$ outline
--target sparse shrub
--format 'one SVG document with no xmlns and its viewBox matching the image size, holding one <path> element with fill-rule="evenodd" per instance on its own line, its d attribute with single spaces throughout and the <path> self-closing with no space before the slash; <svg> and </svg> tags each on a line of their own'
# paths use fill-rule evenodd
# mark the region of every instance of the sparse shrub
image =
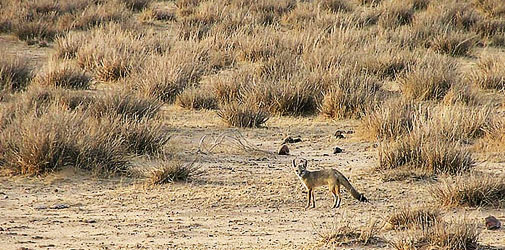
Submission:
<svg viewBox="0 0 505 250">
<path fill-rule="evenodd" d="M 465 56 L 469 54 L 471 50 L 475 45 L 475 37 L 474 35 L 456 32 L 443 32 L 443 33 L 433 38 L 433 39 L 430 43 L 430 47 L 437 52 L 454 56 Z"/>
<path fill-rule="evenodd" d="M 496 118 L 485 130 L 485 134 L 478 142 L 476 146 L 478 150 L 489 153 L 498 154 L 499 159 L 503 159 L 504 154 L 505 150 L 505 119 L 501 118 Z"/>
<path fill-rule="evenodd" d="M 81 70 L 67 63 L 57 64 L 53 62 L 48 65 L 43 71 L 37 74 L 33 80 L 34 83 L 43 86 L 51 86 L 67 88 L 78 89 L 87 89 L 89 86 L 92 79 Z"/>
<path fill-rule="evenodd" d="M 380 91 L 377 79 L 360 73 L 354 73 L 350 72 L 343 72 L 341 77 L 338 78 L 336 83 L 325 94 L 322 102 L 321 113 L 326 116 L 337 119 L 350 118 L 358 118 L 364 116 L 366 112 L 374 108 L 379 103 L 380 97 Z"/>
<path fill-rule="evenodd" d="M 54 28 L 52 23 L 49 22 L 44 19 L 41 19 L 36 21 L 20 20 L 12 24 L 12 28 L 14 33 L 19 39 L 27 41 L 30 40 L 53 40 L 57 36 L 59 32 Z"/>
<path fill-rule="evenodd" d="M 134 11 L 140 11 L 146 8 L 150 5 L 153 0 L 121 0 L 128 8 Z"/>
<path fill-rule="evenodd" d="M 80 13 L 74 17 L 74 21 L 70 24 L 70 28 L 75 29 L 81 30 L 85 30 L 90 29 L 96 26 L 103 25 L 113 21 L 119 23 L 128 19 L 132 14 L 123 3 L 119 3 L 114 1 L 108 1 L 102 4 L 90 5 L 86 8 Z"/>
<path fill-rule="evenodd" d="M 452 86 L 458 81 L 456 64 L 449 58 L 432 54 L 431 53 L 426 55 L 417 64 L 410 66 L 405 74 L 397 79 L 400 85 L 402 91 L 402 95 L 407 99 L 420 100 L 420 101 L 429 100 L 438 100 L 444 97 Z"/>
<path fill-rule="evenodd" d="M 435 133 L 431 134 L 421 131 L 415 130 L 408 135 L 400 138 L 395 141 L 387 142 L 382 142 L 379 146 L 378 154 L 379 162 L 378 170 L 392 170 L 403 167 L 408 167 L 421 170 L 428 176 L 444 173 L 451 174 L 457 174 L 468 171 L 474 164 L 469 150 L 461 146 L 459 142 L 455 141 L 449 141 Z"/>
<path fill-rule="evenodd" d="M 488 37 L 493 36 L 497 34 L 502 34 L 503 37 L 503 32 L 505 32 L 505 20 L 497 19 L 485 19 L 475 24 L 472 30 L 473 30 L 478 34 L 483 35 L 481 36 Z"/>
<path fill-rule="evenodd" d="M 30 68 L 26 59 L 20 57 L 8 56 L 3 55 L 0 59 L 0 92 L 6 92 L 23 90 L 27 86 L 30 81 L 32 77 L 32 72 Z"/>
<path fill-rule="evenodd" d="M 433 226 L 437 223 L 442 221 L 440 209 L 433 207 L 422 206 L 420 207 L 404 207 L 397 209 L 392 213 L 388 216 L 387 221 L 394 229 L 421 229 L 423 230 Z"/>
<path fill-rule="evenodd" d="M 220 108 L 217 112 L 218 116 L 231 126 L 238 127 L 259 127 L 267 121 L 270 117 L 269 113 L 265 111 L 260 108 L 255 107 L 255 105 L 247 104 L 241 104 L 235 102 L 231 103 L 220 104 Z"/>
<path fill-rule="evenodd" d="M 341 11 L 345 12 L 353 10 L 352 9 L 352 7 L 348 1 L 340 0 L 321 0 L 317 3 L 324 9 L 325 9 L 329 10 L 333 12 L 337 12 Z"/>
<path fill-rule="evenodd" d="M 197 110 L 202 109 L 213 109 L 217 108 L 217 100 L 213 93 L 207 89 L 200 87 L 188 87 L 183 92 L 178 95 L 176 103 L 180 106 L 189 109 L 193 109 Z"/>
<path fill-rule="evenodd" d="M 119 116 L 125 119 L 132 119 L 141 120 L 145 118 L 152 118 L 157 114 L 162 104 L 158 100 L 151 98 L 143 98 L 132 93 L 124 92 L 119 91 L 119 92 L 108 94 L 96 99 L 89 108 L 90 108 L 93 115 L 97 117 L 114 117 Z"/>
<path fill-rule="evenodd" d="M 191 177 L 200 173 L 201 172 L 197 166 L 192 163 L 183 163 L 179 161 L 174 160 L 170 161 L 163 161 L 153 168 L 148 175 L 148 184 L 155 185 L 170 183 L 174 182 L 187 181 Z"/>
<path fill-rule="evenodd" d="M 458 84 L 453 85 L 446 94 L 443 99 L 443 103 L 447 105 L 463 104 L 466 105 L 477 105 L 481 103 L 480 99 L 477 92 L 467 84 L 467 81 L 463 81 Z"/>
<path fill-rule="evenodd" d="M 482 88 L 487 89 L 505 90 L 505 61 L 503 58 L 495 56 L 485 56 L 480 58 L 477 64 L 475 69 L 470 73 L 469 78 L 473 83 Z"/>
<path fill-rule="evenodd" d="M 505 182 L 503 176 L 492 175 L 488 174 L 470 174 L 445 179 L 431 189 L 432 195 L 445 206 L 464 206 L 477 207 L 486 206 L 505 207 Z"/>
</svg>

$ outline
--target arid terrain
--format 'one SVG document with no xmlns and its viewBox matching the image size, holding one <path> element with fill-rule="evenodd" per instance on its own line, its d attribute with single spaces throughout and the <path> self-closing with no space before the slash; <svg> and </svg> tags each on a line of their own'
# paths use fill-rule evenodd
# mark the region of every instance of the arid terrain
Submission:
<svg viewBox="0 0 505 250">
<path fill-rule="evenodd" d="M 424 0 L 325 0 L 303 1 L 179 0 L 173 1 L 131 0 L 62 1 L 0 0 L 0 191 L 0 249 L 398 249 L 505 249 L 505 228 L 487 229 L 486 218 L 491 215 L 505 224 L 505 3 L 490 0 L 458 1 Z M 292 159 L 308 159 L 308 170 L 334 168 L 344 174 L 355 188 L 369 199 L 360 203 L 344 188 L 340 208 L 331 208 L 333 199 L 325 186 L 315 189 L 316 208 L 305 208 L 308 194 L 291 165 Z M 289 147 L 289 155 L 277 154 L 283 143 Z M 302 139 L 295 143 L 284 143 L 287 136 Z"/>
</svg>

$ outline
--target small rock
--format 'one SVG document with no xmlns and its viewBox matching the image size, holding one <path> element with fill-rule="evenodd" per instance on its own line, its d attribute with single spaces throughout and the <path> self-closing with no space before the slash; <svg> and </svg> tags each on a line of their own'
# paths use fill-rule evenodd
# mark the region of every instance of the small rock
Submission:
<svg viewBox="0 0 505 250">
<path fill-rule="evenodd" d="M 283 142 L 283 144 L 290 143 L 297 143 L 302 141 L 301 138 L 294 138 L 290 136 L 289 136 L 285 138 Z"/>
<path fill-rule="evenodd" d="M 44 210 L 49 208 L 45 205 L 41 205 L 34 208 L 38 210 Z"/>
<path fill-rule="evenodd" d="M 334 154 L 342 153 L 343 151 L 341 148 L 337 147 L 335 147 L 333 153 Z"/>
<path fill-rule="evenodd" d="M 69 208 L 70 206 L 66 204 L 57 204 L 53 206 L 52 205 L 51 209 L 62 209 Z"/>
<path fill-rule="evenodd" d="M 281 146 L 278 152 L 278 155 L 289 155 L 289 150 L 288 146 L 284 144 L 284 145 Z"/>
<path fill-rule="evenodd" d="M 346 137 L 342 134 L 345 132 L 341 130 L 337 130 L 334 135 L 336 139 L 343 139 Z"/>
<path fill-rule="evenodd" d="M 54 191 L 54 192 L 58 192 L 59 190 L 56 188 Z"/>
<path fill-rule="evenodd" d="M 325 153 L 324 152 L 323 156 L 329 156 L 329 154 Z"/>
<path fill-rule="evenodd" d="M 500 228 L 501 227 L 501 223 L 498 219 L 493 216 L 489 216 L 485 218 L 486 226 L 487 229 L 490 230 L 495 230 Z"/>
</svg>

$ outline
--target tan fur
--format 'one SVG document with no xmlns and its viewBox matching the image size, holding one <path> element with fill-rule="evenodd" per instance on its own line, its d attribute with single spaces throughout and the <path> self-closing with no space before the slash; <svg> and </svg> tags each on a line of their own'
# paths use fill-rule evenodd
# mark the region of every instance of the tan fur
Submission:
<svg viewBox="0 0 505 250">
<path fill-rule="evenodd" d="M 302 163 L 297 165 L 294 159 L 293 161 L 293 167 L 295 168 L 295 172 L 299 178 L 308 190 L 308 202 L 306 208 L 310 207 L 311 201 L 312 199 L 312 207 L 315 208 L 315 200 L 313 192 L 313 189 L 320 186 L 328 186 L 330 192 L 333 194 L 334 200 L 333 208 L 339 207 L 341 202 L 340 189 L 340 185 L 343 185 L 346 189 L 350 191 L 352 196 L 360 201 L 367 201 L 364 195 L 360 194 L 349 182 L 347 178 L 341 173 L 334 169 L 327 169 L 315 171 L 309 171 L 306 169 L 307 165 L 307 161 L 302 159 Z"/>
</svg>

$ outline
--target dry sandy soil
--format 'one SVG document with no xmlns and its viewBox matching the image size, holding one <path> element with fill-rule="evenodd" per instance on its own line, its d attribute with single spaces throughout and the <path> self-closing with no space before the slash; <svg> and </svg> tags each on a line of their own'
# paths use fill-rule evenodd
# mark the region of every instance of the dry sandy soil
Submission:
<svg viewBox="0 0 505 250">
<path fill-rule="evenodd" d="M 143 180 L 122 177 L 104 179 L 69 170 L 35 178 L 19 177 L 0 177 L 0 239 L 2 249 L 39 248 L 63 249 L 174 248 L 205 249 L 209 248 L 230 249 L 242 248 L 255 249 L 287 249 L 320 248 L 318 234 L 330 230 L 333 225 L 347 221 L 358 227 L 377 221 L 381 222 L 393 209 L 411 205 L 436 203 L 429 194 L 430 180 L 415 180 L 396 182 L 382 182 L 380 173 L 373 171 L 377 163 L 377 152 L 373 144 L 362 140 L 357 134 L 347 134 L 345 139 L 336 139 L 332 136 L 336 129 L 356 131 L 357 121 L 334 122 L 316 117 L 294 118 L 271 118 L 263 129 L 241 129 L 227 128 L 212 111 L 187 111 L 174 106 L 165 106 L 163 112 L 167 122 L 174 128 L 172 141 L 180 151 L 179 156 L 189 162 L 195 159 L 203 173 L 186 182 L 151 187 L 143 184 Z M 368 197 L 370 203 L 359 203 L 345 191 L 340 209 L 331 209 L 332 196 L 323 188 L 316 191 L 317 204 L 315 209 L 304 210 L 306 193 L 289 164 L 295 156 L 310 159 L 309 169 L 333 167 L 345 174 L 353 185 Z M 491 214 L 505 222 L 505 210 L 477 208 L 444 210 L 447 218 L 463 217 L 478 224 L 481 232 L 478 243 L 491 249 L 505 249 L 505 230 L 489 231 L 484 228 L 484 218 Z M 34 62 L 45 60 L 46 48 L 28 47 L 5 36 L 0 41 L 32 58 Z M 303 142 L 291 145 L 291 156 L 274 155 L 286 135 L 300 136 Z M 476 168 L 481 171 L 504 173 L 505 163 L 479 162 Z M 339 246 L 335 249 L 391 249 L 383 240 L 369 246 Z M 387 240 L 396 237 L 394 231 L 382 230 L 378 235 Z M 206 151 L 214 140 L 223 135 L 227 137 L 210 152 Z M 246 151 L 235 141 L 241 134 L 249 146 Z M 344 149 L 343 153 L 333 155 L 335 145 Z M 207 134 L 203 147 L 199 147 L 200 139 Z M 200 148 L 207 154 L 195 153 Z"/>
</svg>

